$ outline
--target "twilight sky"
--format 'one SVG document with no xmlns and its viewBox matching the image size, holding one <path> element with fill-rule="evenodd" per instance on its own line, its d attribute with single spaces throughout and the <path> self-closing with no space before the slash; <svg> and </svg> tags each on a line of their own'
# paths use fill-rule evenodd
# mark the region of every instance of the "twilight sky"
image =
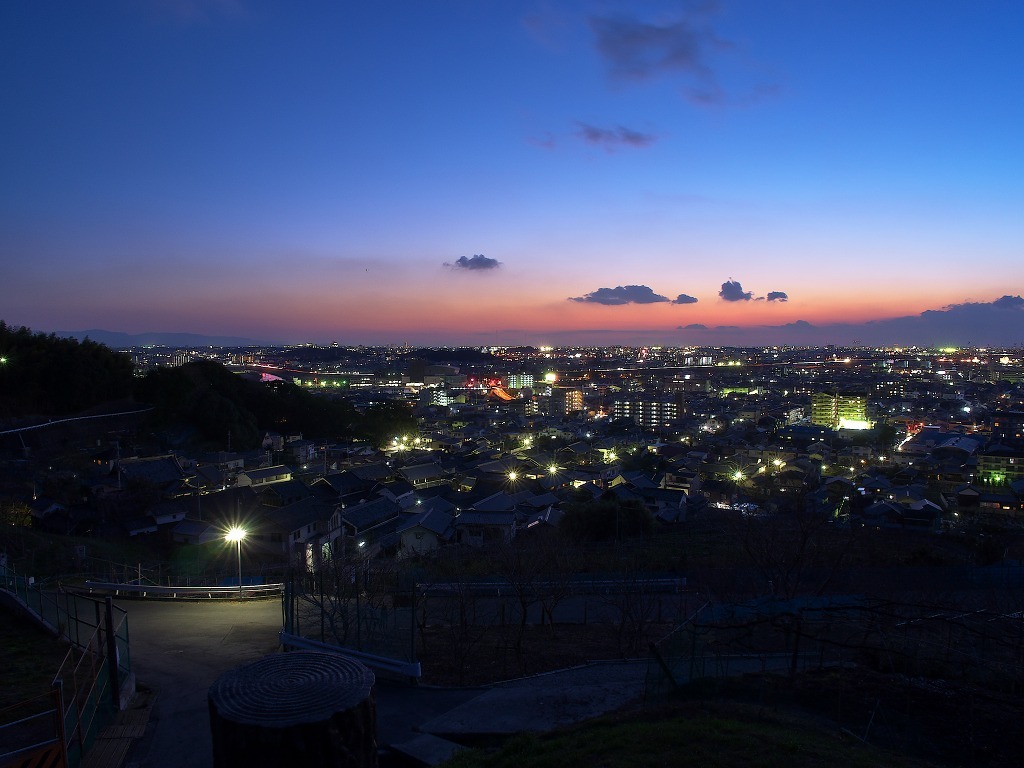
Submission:
<svg viewBox="0 0 1024 768">
<path fill-rule="evenodd" d="M 267 0 L 8 0 L 0 9 L 0 319 L 42 331 L 192 332 L 286 342 L 457 344 L 1024 344 L 1024 3 L 1014 0 L 735 0 L 680 2 L 433 0 L 287 2 Z"/>
</svg>

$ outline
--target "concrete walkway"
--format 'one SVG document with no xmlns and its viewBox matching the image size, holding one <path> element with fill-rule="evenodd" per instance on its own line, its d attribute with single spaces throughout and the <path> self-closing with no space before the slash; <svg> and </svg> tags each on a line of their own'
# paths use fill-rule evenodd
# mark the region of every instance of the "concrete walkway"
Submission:
<svg viewBox="0 0 1024 768">
<path fill-rule="evenodd" d="M 118 602 L 128 613 L 132 667 L 139 687 L 151 689 L 154 694 L 150 721 L 143 737 L 129 751 L 124 765 L 140 768 L 204 768 L 212 765 L 212 750 L 207 699 L 208 689 L 223 672 L 276 651 L 278 646 L 277 634 L 281 626 L 280 600 L 193 602 L 135 600 Z"/>
<path fill-rule="evenodd" d="M 206 768 L 213 765 L 207 698 L 208 689 L 223 672 L 278 650 L 277 634 L 282 622 L 279 600 L 242 602 L 120 601 L 128 611 L 133 669 L 141 689 L 150 691 L 151 712 L 143 736 L 132 742 L 122 765 L 131 768 Z M 472 742 L 524 731 L 542 731 L 595 717 L 626 705 L 642 696 L 646 663 L 606 663 L 479 688 L 414 687 L 379 679 L 375 688 L 379 745 L 388 752 L 417 756 L 426 764 L 434 764 L 454 747 L 447 739 L 461 739 Z"/>
</svg>

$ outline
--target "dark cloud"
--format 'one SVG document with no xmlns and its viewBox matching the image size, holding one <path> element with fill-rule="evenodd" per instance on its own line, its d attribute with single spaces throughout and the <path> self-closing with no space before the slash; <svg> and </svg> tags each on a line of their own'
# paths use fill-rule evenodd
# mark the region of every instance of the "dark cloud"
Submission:
<svg viewBox="0 0 1024 768">
<path fill-rule="evenodd" d="M 600 288 L 593 292 L 581 297 L 570 297 L 570 301 L 586 303 L 594 303 L 606 305 L 645 304 L 667 302 L 671 301 L 665 296 L 655 294 L 650 287 L 639 285 L 629 285 L 612 288 Z"/>
<path fill-rule="evenodd" d="M 679 326 L 678 329 L 681 330 L 707 330 L 707 326 L 703 324 L 699 323 L 695 323 L 684 326 Z"/>
<path fill-rule="evenodd" d="M 750 301 L 753 296 L 752 292 L 744 292 L 740 282 L 729 279 L 721 285 L 721 289 L 718 295 L 724 300 L 729 302 L 744 301 Z"/>
<path fill-rule="evenodd" d="M 608 151 L 614 151 L 623 146 L 641 148 L 649 146 L 655 142 L 657 137 L 651 134 L 647 134 L 621 126 L 610 129 L 602 128 L 577 121 L 577 128 L 574 135 L 590 144 L 601 146 Z"/>
<path fill-rule="evenodd" d="M 612 77 L 619 79 L 642 80 L 666 72 L 682 72 L 698 77 L 702 83 L 712 79 L 707 62 L 707 49 L 718 43 L 712 32 L 701 24 L 697 16 L 659 25 L 621 16 L 617 17 L 594 17 L 590 19 L 590 27 L 595 36 L 597 49 L 606 60 Z"/>
<path fill-rule="evenodd" d="M 1018 295 L 1017 296 L 1006 295 L 992 302 L 991 307 L 999 309 L 1005 309 L 1018 310 L 1024 307 L 1024 298 Z"/>
<path fill-rule="evenodd" d="M 875 346 L 967 347 L 980 346 L 1015 347 L 1024 344 L 1024 298 L 1018 295 L 1006 295 L 991 302 L 967 302 L 946 306 L 941 309 L 924 311 L 920 314 L 858 323 L 837 323 L 817 326 L 801 319 L 784 325 L 743 328 L 730 332 L 727 343 L 736 345 L 781 343 L 814 345 L 829 344 Z"/>
<path fill-rule="evenodd" d="M 557 146 L 557 142 L 554 136 L 549 132 L 545 132 L 539 136 L 530 137 L 528 141 L 535 146 L 545 149 L 553 149 Z"/>
<path fill-rule="evenodd" d="M 679 294 L 678 297 L 671 303 L 678 304 L 692 304 L 698 302 L 698 298 L 685 294 Z"/>
<path fill-rule="evenodd" d="M 476 254 L 470 257 L 462 256 L 453 263 L 445 262 L 443 266 L 453 269 L 463 271 L 483 271 L 496 269 L 501 266 L 501 262 L 495 259 L 487 257 L 481 254 Z"/>
<path fill-rule="evenodd" d="M 776 96 L 780 90 L 775 83 L 763 81 L 765 67 L 751 67 L 735 61 L 720 61 L 721 57 L 737 50 L 738 46 L 717 33 L 714 26 L 717 2 L 696 0 L 681 4 L 682 12 L 671 19 L 664 18 L 651 22 L 625 14 L 590 17 L 589 24 L 598 52 L 606 63 L 610 78 L 617 82 L 636 82 L 664 76 L 682 79 L 680 93 L 694 105 L 709 107 L 724 105 L 748 106 Z"/>
<path fill-rule="evenodd" d="M 784 302 L 788 301 L 788 294 L 784 292 L 778 291 L 772 291 L 767 294 L 767 301 L 771 302 L 776 301 Z"/>
</svg>

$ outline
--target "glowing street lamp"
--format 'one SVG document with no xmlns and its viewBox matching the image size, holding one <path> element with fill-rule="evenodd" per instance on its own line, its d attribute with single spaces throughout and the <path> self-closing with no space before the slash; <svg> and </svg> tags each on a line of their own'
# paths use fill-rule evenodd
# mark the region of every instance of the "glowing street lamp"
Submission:
<svg viewBox="0 0 1024 768">
<path fill-rule="evenodd" d="M 519 473 L 514 470 L 508 472 L 508 479 L 513 482 L 517 480 L 519 475 L 517 474 Z"/>
<path fill-rule="evenodd" d="M 225 535 L 226 542 L 235 542 L 237 549 L 238 574 L 239 590 L 239 595 L 242 596 L 241 560 L 241 543 L 248 533 L 243 528 L 235 526 L 229 529 Z"/>
</svg>

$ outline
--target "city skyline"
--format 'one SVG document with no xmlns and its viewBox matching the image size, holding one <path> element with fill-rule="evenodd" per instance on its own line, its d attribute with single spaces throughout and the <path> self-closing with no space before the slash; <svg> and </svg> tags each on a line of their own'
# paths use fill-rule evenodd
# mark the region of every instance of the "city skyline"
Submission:
<svg viewBox="0 0 1024 768">
<path fill-rule="evenodd" d="M 461 344 L 900 344 L 1021 346 L 1024 342 L 1021 256 L 1024 200 L 1024 103 L 1015 97 L 1024 59 L 1016 39 L 1024 10 L 1012 2 L 675 2 L 311 4 L 300 7 L 257 0 L 111 0 L 92 4 L 9 4 L 0 9 L 0 88 L 11 109 L 0 129 L 0 320 L 46 332 L 100 328 L 127 333 L 166 332 L 240 336 L 270 342 Z"/>
</svg>

